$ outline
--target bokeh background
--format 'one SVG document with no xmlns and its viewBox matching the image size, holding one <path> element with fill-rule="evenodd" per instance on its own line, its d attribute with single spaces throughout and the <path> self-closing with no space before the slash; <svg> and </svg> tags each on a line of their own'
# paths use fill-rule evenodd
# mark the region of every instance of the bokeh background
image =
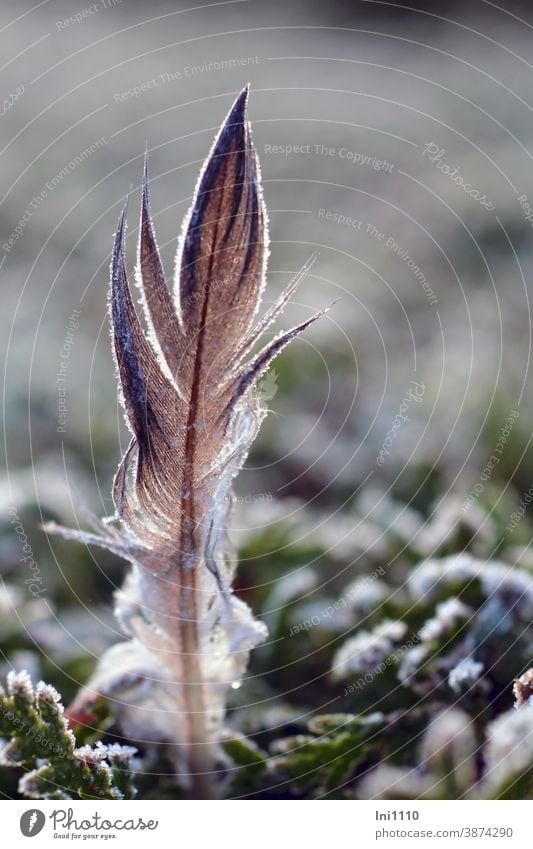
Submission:
<svg viewBox="0 0 533 849">
<path fill-rule="evenodd" d="M 234 0 L 214 3 L 48 0 L 1 4 L 0 335 L 3 369 L 3 468 L 1 485 L 2 673 L 13 667 L 47 675 L 69 701 L 106 646 L 120 638 L 112 613 L 112 592 L 122 579 L 124 565 L 111 555 L 45 536 L 39 526 L 46 518 L 85 528 L 89 514 L 111 514 L 110 483 L 127 437 L 117 399 L 107 320 L 107 289 L 111 242 L 120 208 L 130 191 L 128 253 L 133 270 L 143 155 L 147 147 L 155 224 L 167 274 L 171 279 L 177 236 L 214 134 L 243 84 L 251 83 L 249 114 L 261 164 L 271 240 L 267 301 L 274 297 L 315 250 L 319 254 L 284 319 L 285 326 L 334 301 L 328 315 L 280 356 L 263 388 L 271 411 L 237 485 L 232 539 L 242 552 L 238 588 L 274 629 L 289 600 L 299 600 L 295 621 L 311 615 L 353 578 L 380 565 L 399 570 L 463 540 L 487 556 L 497 553 L 499 533 L 531 485 L 533 390 L 530 366 L 533 245 L 533 149 L 533 13 L 529 4 L 516 2 L 338 2 Z M 339 697 L 327 674 L 335 635 L 350 633 L 352 621 L 328 618 L 299 644 L 280 635 L 258 651 L 250 686 L 257 705 L 339 707 Z M 15 508 L 42 577 L 43 593 L 31 597 L 10 510 Z M 513 536 L 512 557 L 526 563 L 530 528 L 525 521 Z M 498 463 L 485 471 L 507 421 L 517 412 Z"/>
</svg>

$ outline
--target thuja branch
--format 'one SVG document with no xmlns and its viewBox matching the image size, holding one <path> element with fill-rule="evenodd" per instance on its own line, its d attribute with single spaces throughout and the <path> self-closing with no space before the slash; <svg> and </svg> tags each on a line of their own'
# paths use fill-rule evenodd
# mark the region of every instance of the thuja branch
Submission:
<svg viewBox="0 0 533 849">
<path fill-rule="evenodd" d="M 27 798 L 58 799 L 87 799 L 91 798 L 114 799 L 134 798 L 136 792 L 133 783 L 135 749 L 115 744 L 77 747 L 74 736 L 68 725 L 59 696 L 53 687 L 40 681 L 34 689 L 27 672 L 16 673 L 10 672 L 7 681 L 7 693 L 0 685 L 0 737 L 8 739 L 0 748 L 0 766 L 23 767 L 24 773 L 19 782 L 19 793 Z"/>
</svg>

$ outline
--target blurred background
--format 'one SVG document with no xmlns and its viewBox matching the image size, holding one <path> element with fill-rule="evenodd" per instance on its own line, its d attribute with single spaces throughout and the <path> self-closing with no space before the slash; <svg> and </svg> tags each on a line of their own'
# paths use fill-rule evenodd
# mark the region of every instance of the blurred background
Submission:
<svg viewBox="0 0 533 849">
<path fill-rule="evenodd" d="M 107 322 L 107 290 L 111 243 L 120 207 L 131 190 L 128 241 L 130 268 L 134 263 L 143 154 L 148 148 L 153 214 L 167 274 L 172 275 L 177 236 L 213 136 L 242 86 L 251 83 L 249 115 L 261 164 L 271 237 L 267 300 L 272 300 L 315 250 L 320 252 L 284 319 L 284 327 L 335 301 L 328 315 L 280 356 L 262 388 L 271 413 L 236 484 L 233 540 L 240 550 L 239 590 L 276 630 L 289 599 L 298 598 L 300 622 L 353 578 L 374 568 L 406 570 L 410 563 L 462 542 L 489 557 L 496 552 L 501 530 L 531 485 L 533 389 L 530 367 L 533 246 L 533 12 L 527 2 L 384 2 L 380 0 L 268 2 L 237 0 L 207 3 L 110 0 L 1 4 L 0 269 L 2 290 L 3 434 L 1 570 L 3 671 L 25 666 L 55 682 L 68 702 L 105 647 L 120 637 L 112 615 L 112 591 L 122 579 L 124 565 L 111 555 L 45 536 L 39 528 L 44 518 L 86 528 L 88 514 L 111 514 L 110 482 L 127 438 L 119 406 Z M 287 702 L 324 706 L 337 698 L 326 680 L 330 636 L 317 628 L 305 643 L 269 642 L 254 661 L 275 693 L 286 692 Z M 512 538 L 515 561 L 530 537 L 524 522 Z M 347 634 L 351 622 L 325 618 L 323 628 Z M 41 593 L 31 595 L 26 588 L 37 567 Z M 28 567 L 26 544 L 37 566 Z"/>
</svg>

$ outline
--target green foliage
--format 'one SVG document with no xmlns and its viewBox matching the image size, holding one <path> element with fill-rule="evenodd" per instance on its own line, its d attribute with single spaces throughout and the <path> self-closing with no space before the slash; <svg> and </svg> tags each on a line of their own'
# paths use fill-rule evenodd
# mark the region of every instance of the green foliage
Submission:
<svg viewBox="0 0 533 849">
<path fill-rule="evenodd" d="M 0 752 L 2 767 L 23 767 L 24 773 L 19 782 L 18 792 L 27 798 L 56 799 L 131 799 L 136 795 L 133 780 L 133 748 L 116 744 L 106 746 L 99 742 L 93 747 L 87 745 L 77 748 L 75 738 L 68 725 L 58 693 L 50 686 L 40 681 L 35 688 L 26 672 L 8 674 L 7 693 L 0 687 L 0 736 L 7 739 Z"/>
<path fill-rule="evenodd" d="M 513 532 L 506 531 L 514 499 L 491 506 L 489 487 L 484 497 L 464 508 L 464 497 L 450 496 L 422 514 L 386 496 L 377 508 L 368 489 L 351 508 L 333 519 L 306 511 L 283 518 L 283 504 L 268 505 L 275 519 L 268 532 L 256 530 L 241 538 L 243 596 L 254 605 L 269 628 L 270 640 L 253 654 L 251 672 L 232 693 L 218 781 L 227 797 L 270 799 L 334 798 L 431 799 L 533 799 L 533 673 L 525 671 L 533 662 L 533 555 L 525 544 L 533 530 L 527 514 Z M 31 716 L 24 719 L 10 694 L 2 696 L 0 736 L 7 737 L 3 762 L 21 763 L 29 775 L 20 779 L 20 767 L 1 770 L 2 791 L 10 798 L 18 795 L 12 777 L 20 781 L 19 794 L 51 795 L 57 788 L 74 798 L 131 796 L 131 755 L 126 754 L 124 770 L 116 773 L 116 749 L 97 742 L 121 727 L 113 705 L 104 698 L 91 705 L 91 721 L 76 728 L 62 763 L 48 745 L 57 745 L 65 730 L 59 706 L 48 718 L 34 689 Z M 21 610 L 25 599 L 12 584 L 2 625 L 9 661 L 51 681 L 69 699 L 73 684 L 46 655 L 52 655 L 76 682 L 87 678 L 82 666 L 87 657 L 60 641 L 40 599 L 25 602 L 24 619 L 46 649 L 33 667 L 37 653 L 11 609 Z M 176 785 L 174 750 L 163 742 L 156 747 L 140 746 L 137 784 L 139 798 L 182 799 L 184 791 Z M 14 722 L 17 717 L 42 738 L 30 740 Z M 251 506 L 252 526 L 262 528 L 261 505 Z M 82 643 L 95 636 L 89 627 Z M 512 709 L 513 678 L 517 708 Z M 82 625 L 74 615 L 71 627 Z"/>
<path fill-rule="evenodd" d="M 319 708 L 304 728 L 295 720 L 291 729 L 264 717 L 245 726 L 240 709 L 231 719 L 251 737 L 250 746 L 260 744 L 259 754 L 242 742 L 224 747 L 237 768 L 232 790 L 263 798 L 341 797 L 402 799 L 525 798 L 533 797 L 533 683 L 533 671 L 524 672 L 533 660 L 533 582 L 531 557 L 514 536 L 503 534 L 504 524 L 499 512 L 476 503 L 463 507 L 463 498 L 444 500 L 428 521 L 387 499 L 380 513 L 371 510 L 362 533 L 367 540 L 375 535 L 373 525 L 383 528 L 384 538 L 379 553 L 365 552 L 370 570 L 343 586 L 328 584 L 329 595 L 315 596 L 316 572 L 308 567 L 292 571 L 279 581 L 264 606 L 278 611 L 268 622 L 274 647 L 267 658 L 274 670 L 270 681 L 281 680 L 276 667 L 284 663 L 287 683 L 302 664 L 310 678 L 317 661 L 331 665 L 330 678 L 304 688 L 308 698 L 319 691 L 345 713 L 322 715 Z M 522 531 L 530 535 L 531 525 L 525 516 Z M 347 531 L 339 521 L 337 535 L 340 539 Z M 513 678 L 517 709 L 511 708 Z M 243 703 L 254 700 L 243 691 Z"/>
<path fill-rule="evenodd" d="M 350 797 L 360 772 L 380 762 L 383 757 L 399 757 L 393 750 L 396 744 L 405 745 L 421 726 L 422 714 L 416 711 L 409 717 L 399 713 L 386 716 L 378 712 L 366 715 L 342 714 L 317 715 L 306 724 L 305 733 L 289 734 L 270 743 L 266 752 L 252 741 L 241 736 L 229 738 L 223 742 L 223 748 L 233 765 L 231 787 L 232 795 L 247 795 L 264 798 L 319 798 L 324 796 L 341 798 Z"/>
<path fill-rule="evenodd" d="M 253 792 L 260 786 L 268 769 L 268 755 L 253 742 L 242 735 L 229 736 L 229 737 L 221 742 L 222 749 L 228 757 L 231 765 L 230 776 L 230 783 L 233 795 L 238 796 Z"/>
<path fill-rule="evenodd" d="M 365 717 L 350 715 L 320 716 L 309 722 L 309 728 L 314 734 L 289 737 L 272 745 L 273 758 L 271 767 L 278 780 L 290 783 L 292 789 L 303 795 L 319 796 L 340 789 L 354 774 L 357 768 L 379 745 L 379 733 L 383 731 L 387 723 L 383 715 L 376 714 Z"/>
</svg>

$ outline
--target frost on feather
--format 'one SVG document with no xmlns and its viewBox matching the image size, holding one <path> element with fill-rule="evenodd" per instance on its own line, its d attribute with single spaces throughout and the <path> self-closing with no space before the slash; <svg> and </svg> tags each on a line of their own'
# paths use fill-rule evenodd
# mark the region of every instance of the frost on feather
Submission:
<svg viewBox="0 0 533 849">
<path fill-rule="evenodd" d="M 210 767 L 213 747 L 223 721 L 227 688 L 244 673 L 250 649 L 265 638 L 266 630 L 231 590 L 235 564 L 226 537 L 232 480 L 241 467 L 265 413 L 255 384 L 285 345 L 320 315 L 274 337 L 255 354 L 250 353 L 267 328 L 278 318 L 306 269 L 291 284 L 262 318 L 256 318 L 264 289 L 268 238 L 258 165 L 245 112 L 248 93 L 245 89 L 234 103 L 204 164 L 179 242 L 174 280 L 168 286 L 153 228 L 145 163 L 136 274 L 144 320 L 137 314 L 125 264 L 126 209 L 121 215 L 112 252 L 110 314 L 114 352 L 123 406 L 131 440 L 115 476 L 113 491 L 116 514 L 101 536 L 67 532 L 69 536 L 105 546 L 123 554 L 133 566 L 116 600 L 116 614 L 131 641 L 113 648 L 75 702 L 72 712 L 85 709 L 99 692 L 117 698 L 130 734 L 146 735 L 147 730 L 176 744 L 181 771 L 190 775 Z M 123 692 L 133 688 L 136 695 L 128 701 Z"/>
</svg>

